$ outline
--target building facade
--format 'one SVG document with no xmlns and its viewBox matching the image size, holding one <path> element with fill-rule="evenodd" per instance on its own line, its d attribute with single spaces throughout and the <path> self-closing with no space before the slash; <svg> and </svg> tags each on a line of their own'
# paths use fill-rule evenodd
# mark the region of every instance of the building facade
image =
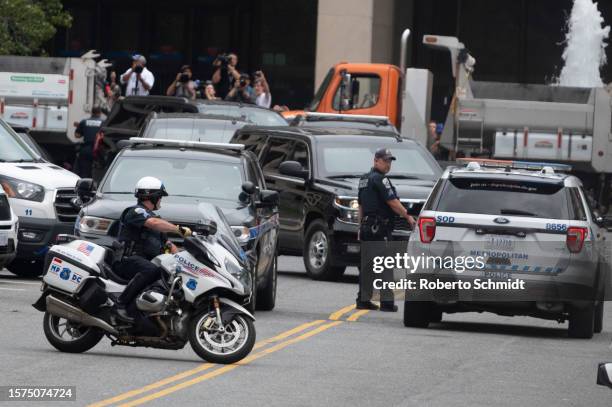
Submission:
<svg viewBox="0 0 612 407">
<path fill-rule="evenodd" d="M 308 103 L 329 67 L 338 61 L 399 63 L 400 34 L 406 27 L 412 30 L 407 65 L 430 69 L 434 74 L 434 94 L 432 117 L 442 121 L 448 107 L 453 86 L 449 55 L 421 46 L 423 34 L 457 35 L 477 60 L 475 79 L 482 80 L 533 83 L 550 83 L 560 71 L 567 18 L 571 10 L 572 0 L 241 0 L 226 2 L 210 0 L 141 1 L 127 0 L 65 0 L 65 6 L 74 16 L 74 26 L 57 34 L 53 45 L 54 55 L 75 56 L 89 49 L 96 49 L 113 62 L 118 73 L 128 68 L 130 55 L 137 52 L 149 57 L 149 67 L 156 75 L 155 93 L 163 93 L 182 64 L 192 64 L 196 78 L 210 79 L 212 62 L 218 54 L 231 51 L 239 54 L 239 70 L 250 73 L 261 69 L 266 73 L 272 88 L 274 103 L 301 109 Z M 598 7 L 608 24 L 612 24 L 612 2 L 600 1 Z M 612 63 L 601 70 L 605 83 L 612 82 Z M 612 46 L 606 51 L 612 59 Z"/>
</svg>

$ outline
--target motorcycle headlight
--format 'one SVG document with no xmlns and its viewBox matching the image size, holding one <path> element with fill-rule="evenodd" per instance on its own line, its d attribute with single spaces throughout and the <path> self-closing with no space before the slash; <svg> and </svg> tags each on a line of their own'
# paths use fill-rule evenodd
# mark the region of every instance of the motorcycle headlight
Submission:
<svg viewBox="0 0 612 407">
<path fill-rule="evenodd" d="M 227 271 L 242 284 L 244 289 L 245 293 L 250 293 L 252 283 L 251 282 L 251 277 L 250 273 L 247 269 L 240 267 L 229 259 L 226 259 L 224 263 Z"/>
<path fill-rule="evenodd" d="M 334 201 L 334 205 L 338 210 L 338 219 L 345 222 L 357 224 L 359 222 L 358 217 L 358 212 L 359 204 L 357 198 L 347 197 L 336 197 Z"/>
<path fill-rule="evenodd" d="M 80 220 L 78 227 L 79 227 L 80 232 L 87 233 L 101 234 L 106 235 L 111 227 L 113 220 L 109 219 L 90 216 L 83 216 Z"/>
<path fill-rule="evenodd" d="M 8 196 L 12 198 L 21 199 L 39 202 L 42 202 L 44 198 L 45 192 L 44 188 L 40 185 L 17 179 L 5 176 L 0 176 L 0 183 Z"/>
<path fill-rule="evenodd" d="M 240 244 L 244 246 L 245 245 L 249 242 L 250 238 L 250 231 L 248 227 L 244 226 L 231 226 L 232 231 L 234 235 Z"/>
</svg>

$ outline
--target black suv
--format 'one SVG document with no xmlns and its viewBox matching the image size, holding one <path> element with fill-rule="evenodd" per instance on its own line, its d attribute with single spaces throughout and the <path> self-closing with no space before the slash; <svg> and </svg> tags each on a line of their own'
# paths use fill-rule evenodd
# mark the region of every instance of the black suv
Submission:
<svg viewBox="0 0 612 407">
<path fill-rule="evenodd" d="M 334 280 L 340 277 L 348 265 L 360 265 L 360 245 L 357 239 L 358 224 L 357 195 L 359 177 L 372 167 L 375 149 L 388 146 L 397 158 L 389 175 L 397 189 L 402 202 L 412 215 L 418 215 L 435 182 L 441 174 L 441 169 L 431 154 L 415 142 L 389 133 L 371 130 L 339 128 L 335 129 L 298 127 L 284 128 L 264 128 L 247 126 L 236 132 L 231 142 L 242 144 L 259 158 L 268 187 L 279 192 L 280 234 L 280 251 L 284 254 L 303 255 L 307 273 L 314 279 Z M 410 232 L 407 222 L 397 217 L 394 234 L 396 239 L 408 239 Z"/>
<path fill-rule="evenodd" d="M 166 141 L 162 143 L 153 139 L 133 138 L 122 143 L 129 145 L 118 153 L 96 192 L 83 190 L 82 185 L 94 185 L 91 181 L 81 181 L 77 189 L 80 195 L 94 196 L 81 210 L 75 226 L 75 233 L 87 240 L 110 247 L 118 233 L 119 225 L 118 219 L 125 208 L 135 204 L 134 189 L 137 181 L 143 176 L 152 176 L 161 179 L 170 195 L 163 199 L 161 208 L 158 212 L 163 218 L 175 223 L 193 228 L 201 217 L 199 205 L 205 202 L 218 206 L 223 212 L 243 249 L 255 259 L 256 263 L 254 298 L 258 309 L 269 310 L 274 309 L 276 294 L 277 268 L 278 214 L 277 208 L 278 196 L 276 192 L 267 190 L 263 175 L 254 154 L 237 145 L 209 145 L 200 142 Z"/>
</svg>

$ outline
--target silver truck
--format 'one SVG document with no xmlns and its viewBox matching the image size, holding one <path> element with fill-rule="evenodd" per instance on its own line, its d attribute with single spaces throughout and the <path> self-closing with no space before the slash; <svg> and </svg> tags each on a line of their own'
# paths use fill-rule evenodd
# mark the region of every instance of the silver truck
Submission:
<svg viewBox="0 0 612 407">
<path fill-rule="evenodd" d="M 610 185 L 612 170 L 612 97 L 605 88 L 581 88 L 528 84 L 474 81 L 472 77 L 476 61 L 467 51 L 466 47 L 455 37 L 424 35 L 423 42 L 426 46 L 449 51 L 456 85 L 453 101 L 449 110 L 441 140 L 442 145 L 459 156 L 555 162 L 571 164 L 576 175 L 583 181 L 586 189 L 590 190 L 604 213 L 609 206 Z"/>
<path fill-rule="evenodd" d="M 22 56 L 0 56 L 0 118 L 11 125 L 28 128 L 37 142 L 46 146 L 60 146 L 52 149 L 59 152 L 66 151 L 65 146 L 78 143 L 74 136 L 75 123 L 89 116 L 94 105 L 103 107 L 107 103 L 104 94 L 104 83 L 106 79 L 106 68 L 111 65 L 105 60 L 95 61 L 100 55 L 92 50 L 77 58 L 26 57 Z"/>
</svg>

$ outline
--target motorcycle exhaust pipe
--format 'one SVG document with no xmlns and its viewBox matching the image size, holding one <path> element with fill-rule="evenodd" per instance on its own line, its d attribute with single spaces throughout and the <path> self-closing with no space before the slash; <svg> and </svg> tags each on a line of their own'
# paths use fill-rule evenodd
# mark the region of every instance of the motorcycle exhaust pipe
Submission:
<svg viewBox="0 0 612 407">
<path fill-rule="evenodd" d="M 58 317 L 64 318 L 68 320 L 88 326 L 96 327 L 115 335 L 119 335 L 119 332 L 106 322 L 101 319 L 91 316 L 78 308 L 56 298 L 49 294 L 46 298 L 46 310 L 51 314 Z"/>
</svg>

